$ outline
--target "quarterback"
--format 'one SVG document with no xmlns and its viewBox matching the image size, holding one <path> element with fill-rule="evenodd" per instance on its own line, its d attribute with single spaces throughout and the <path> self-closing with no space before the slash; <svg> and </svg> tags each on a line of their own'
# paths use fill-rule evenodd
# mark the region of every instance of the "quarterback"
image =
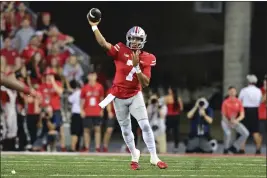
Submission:
<svg viewBox="0 0 267 178">
<path fill-rule="evenodd" d="M 97 26 L 101 20 L 97 22 L 93 22 L 88 19 L 89 23 L 91 26 L 97 42 L 107 53 L 107 54 L 113 58 L 116 68 L 115 78 L 114 79 L 110 94 L 98 105 L 103 108 L 112 101 L 114 106 L 117 119 L 121 129 L 123 138 L 131 153 L 132 158 L 130 166 L 132 170 L 139 170 L 139 165 L 140 151 L 135 147 L 134 136 L 132 132 L 132 128 L 130 118 L 130 114 L 134 116 L 137 120 L 142 132 L 143 139 L 150 153 L 150 163 L 157 166 L 161 169 L 164 169 L 168 167 L 166 163 L 160 160 L 157 155 L 154 137 L 152 130 L 149 123 L 146 108 L 141 89 L 149 85 L 151 74 L 151 66 L 156 66 L 156 59 L 154 55 L 142 50 L 146 42 L 146 38 L 147 36 L 145 32 L 141 27 L 135 26 L 128 31 L 126 35 L 126 45 L 120 42 L 114 45 L 113 45 L 105 40 Z"/>
</svg>

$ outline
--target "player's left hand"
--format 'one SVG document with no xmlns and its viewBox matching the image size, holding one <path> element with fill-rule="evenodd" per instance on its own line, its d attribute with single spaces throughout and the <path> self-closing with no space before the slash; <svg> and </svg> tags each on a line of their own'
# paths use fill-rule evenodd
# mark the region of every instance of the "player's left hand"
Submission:
<svg viewBox="0 0 267 178">
<path fill-rule="evenodd" d="M 142 51 L 138 50 L 134 52 L 133 52 L 131 56 L 132 58 L 132 62 L 134 67 L 136 67 L 139 63 L 139 55 L 141 52 Z"/>
</svg>

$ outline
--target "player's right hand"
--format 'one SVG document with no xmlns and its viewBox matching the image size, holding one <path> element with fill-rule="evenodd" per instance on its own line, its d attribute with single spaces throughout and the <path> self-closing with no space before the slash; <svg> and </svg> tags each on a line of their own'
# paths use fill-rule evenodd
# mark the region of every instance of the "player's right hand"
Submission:
<svg viewBox="0 0 267 178">
<path fill-rule="evenodd" d="M 101 17 L 100 20 L 97 22 L 93 22 L 89 20 L 89 12 L 87 15 L 87 19 L 90 25 L 93 26 L 97 26 L 101 21 Z"/>
</svg>

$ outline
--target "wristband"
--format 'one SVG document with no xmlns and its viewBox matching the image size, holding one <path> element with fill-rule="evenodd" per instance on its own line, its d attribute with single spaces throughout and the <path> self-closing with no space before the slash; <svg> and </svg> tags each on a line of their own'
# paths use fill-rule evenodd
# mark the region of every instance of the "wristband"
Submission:
<svg viewBox="0 0 267 178">
<path fill-rule="evenodd" d="M 138 74 L 142 72 L 140 68 L 139 64 L 136 66 L 135 67 L 136 73 Z"/>
<path fill-rule="evenodd" d="M 99 28 L 95 25 L 93 27 L 92 25 L 92 30 L 93 32 Z"/>
</svg>

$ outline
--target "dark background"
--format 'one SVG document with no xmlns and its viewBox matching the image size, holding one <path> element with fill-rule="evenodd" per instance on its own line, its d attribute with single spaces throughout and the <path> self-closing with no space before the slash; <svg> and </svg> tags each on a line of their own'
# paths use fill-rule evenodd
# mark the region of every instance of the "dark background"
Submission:
<svg viewBox="0 0 267 178">
<path fill-rule="evenodd" d="M 138 25 L 142 27 L 148 35 L 147 42 L 144 49 L 155 54 L 157 58 L 157 65 L 153 71 L 152 87 L 163 85 L 163 86 L 172 85 L 193 88 L 203 84 L 217 81 L 221 82 L 223 74 L 223 50 L 214 50 L 213 52 L 183 53 L 184 49 L 198 49 L 207 44 L 211 44 L 214 46 L 222 46 L 224 37 L 224 13 L 214 14 L 195 13 L 193 6 L 193 2 L 39 2 L 35 2 L 30 2 L 30 7 L 36 12 L 42 12 L 46 11 L 51 12 L 53 19 L 59 27 L 63 33 L 69 34 L 75 38 L 75 43 L 85 51 L 92 57 L 92 62 L 96 64 L 101 63 L 108 76 L 112 77 L 114 73 L 114 67 L 111 60 L 105 60 L 108 58 L 96 42 L 90 27 L 85 16 L 91 8 L 96 7 L 100 9 L 102 13 L 102 19 L 99 28 L 106 39 L 110 42 L 114 44 L 120 41 L 125 43 L 125 36 L 127 31 L 133 26 Z M 267 2 L 253 2 L 251 38 L 251 73 L 254 73 L 260 77 L 266 72 L 267 60 Z"/>
</svg>

